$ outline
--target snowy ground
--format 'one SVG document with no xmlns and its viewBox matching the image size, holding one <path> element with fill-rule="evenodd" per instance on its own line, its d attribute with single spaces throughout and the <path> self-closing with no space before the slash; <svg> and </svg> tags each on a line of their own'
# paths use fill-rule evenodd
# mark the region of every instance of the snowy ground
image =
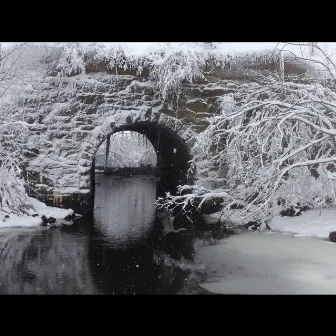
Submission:
<svg viewBox="0 0 336 336">
<path fill-rule="evenodd" d="M 18 216 L 10 213 L 10 218 L 5 218 L 6 213 L 2 213 L 0 210 L 0 228 L 28 227 L 40 226 L 41 222 L 41 216 L 44 215 L 48 217 L 52 217 L 56 218 L 56 223 L 63 220 L 66 216 L 73 213 L 73 210 L 47 206 L 43 203 L 33 198 L 30 198 L 34 207 L 39 215 L 39 216 L 35 217 L 29 216 Z"/>
<path fill-rule="evenodd" d="M 251 232 L 234 235 L 221 241 L 216 245 L 201 248 L 197 255 L 200 263 L 205 264 L 208 277 L 207 281 L 201 285 L 205 289 L 216 294 L 336 294 L 336 244 L 331 242 L 313 237 L 303 237 L 297 238 L 289 233 L 273 233 L 269 231 L 265 233 Z"/>
<path fill-rule="evenodd" d="M 313 236 L 323 238 L 328 238 L 331 231 L 336 231 L 336 209 L 325 209 L 321 210 L 311 210 L 303 212 L 301 216 L 293 217 L 285 217 L 277 216 L 273 218 L 269 225 L 272 230 L 277 231 L 289 232 L 297 234 L 297 236 Z"/>
<path fill-rule="evenodd" d="M 301 216 L 291 217 L 287 217 L 275 216 L 269 224 L 270 228 L 274 231 L 287 232 L 293 233 L 297 236 L 313 236 L 321 238 L 328 238 L 331 231 L 336 231 L 336 209 L 323 209 L 321 210 L 310 210 L 303 212 Z M 233 226 L 245 224 L 241 219 L 240 214 L 243 210 L 228 210 L 220 219 Z M 219 212 L 205 217 L 209 224 L 217 222 L 222 213 Z"/>
</svg>

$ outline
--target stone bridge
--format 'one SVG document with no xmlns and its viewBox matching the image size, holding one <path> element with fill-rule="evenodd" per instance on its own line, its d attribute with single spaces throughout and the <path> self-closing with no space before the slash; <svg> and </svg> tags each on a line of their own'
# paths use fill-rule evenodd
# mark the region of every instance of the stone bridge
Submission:
<svg viewBox="0 0 336 336">
<path fill-rule="evenodd" d="M 158 166 L 165 179 L 176 184 L 185 183 L 197 177 L 197 166 L 194 174 L 186 175 L 191 157 L 190 150 L 195 141 L 195 135 L 205 129 L 208 124 L 206 118 L 220 112 L 229 95 L 234 95 L 239 85 L 247 82 L 245 75 L 240 78 L 227 71 L 216 72 L 197 82 L 182 84 L 179 95 L 169 94 L 167 99 L 163 100 L 155 82 L 150 81 L 147 76 L 139 76 L 134 73 L 96 72 L 87 70 L 87 73 L 66 77 L 59 77 L 55 74 L 36 72 L 30 72 L 21 82 L 27 84 L 25 92 L 21 95 L 16 113 L 21 116 L 30 124 L 30 135 L 26 145 L 27 162 L 25 172 L 29 187 L 29 194 L 52 205 L 71 207 L 76 211 L 82 213 L 91 198 L 91 173 L 96 151 L 104 140 L 115 132 L 126 130 L 135 131 L 146 135 L 158 153 Z"/>
<path fill-rule="evenodd" d="M 218 112 L 224 96 L 234 92 L 238 84 L 231 81 L 218 78 L 213 82 L 196 83 L 183 85 L 180 96 L 163 101 L 155 84 L 146 78 L 141 78 L 134 75 L 114 75 L 103 73 L 92 73 L 63 78 L 35 73 L 32 86 L 19 101 L 25 119 L 30 125 L 30 135 L 26 146 L 28 162 L 26 172 L 29 183 L 29 194 L 50 204 L 75 207 L 78 211 L 90 197 L 91 185 L 91 169 L 95 154 L 100 145 L 107 137 L 116 132 L 126 130 L 135 131 L 146 135 L 158 153 L 158 167 L 167 180 L 174 180 L 177 184 L 189 182 L 195 176 L 187 175 L 190 157 L 190 150 L 195 141 L 195 135 L 207 126 L 206 118 Z"/>
</svg>

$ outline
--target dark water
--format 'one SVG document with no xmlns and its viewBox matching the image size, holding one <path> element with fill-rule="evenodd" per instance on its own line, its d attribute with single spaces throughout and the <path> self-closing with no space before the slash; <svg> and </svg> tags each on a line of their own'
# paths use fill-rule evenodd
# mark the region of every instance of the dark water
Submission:
<svg viewBox="0 0 336 336">
<path fill-rule="evenodd" d="M 154 177 L 135 177 L 131 178 L 109 177 L 97 174 L 96 178 L 94 223 L 68 232 L 58 229 L 45 228 L 0 230 L 0 294 L 188 294 L 201 292 L 196 285 L 204 274 L 196 271 L 191 260 L 175 262 L 162 250 L 162 242 L 155 217 L 156 181 Z"/>
</svg>

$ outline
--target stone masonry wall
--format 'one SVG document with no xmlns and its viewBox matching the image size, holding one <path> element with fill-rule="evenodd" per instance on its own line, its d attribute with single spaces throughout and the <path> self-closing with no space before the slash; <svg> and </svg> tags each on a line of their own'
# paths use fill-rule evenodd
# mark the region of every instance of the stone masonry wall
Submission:
<svg viewBox="0 0 336 336">
<path fill-rule="evenodd" d="M 178 119 L 193 132 L 198 133 L 205 129 L 207 125 L 206 117 L 212 116 L 220 111 L 220 106 L 226 95 L 234 93 L 238 85 L 238 81 L 221 79 L 217 77 L 210 77 L 202 82 L 183 84 L 179 98 L 169 97 L 167 101 L 163 102 L 155 84 L 144 77 L 137 77 L 130 74 L 116 75 L 101 73 L 91 73 L 63 78 L 51 76 L 43 76 L 39 73 L 33 73 L 25 80 L 31 82 L 19 99 L 19 106 L 16 112 L 20 115 L 30 124 L 30 135 L 27 145 L 29 164 L 26 171 L 30 194 L 44 200 L 48 199 L 54 204 L 62 204 L 62 199 L 68 195 L 72 197 L 87 191 L 80 188 L 80 179 L 79 162 L 83 147 L 95 128 L 102 125 L 109 117 L 122 113 L 149 113 L 153 115 L 163 114 Z"/>
</svg>

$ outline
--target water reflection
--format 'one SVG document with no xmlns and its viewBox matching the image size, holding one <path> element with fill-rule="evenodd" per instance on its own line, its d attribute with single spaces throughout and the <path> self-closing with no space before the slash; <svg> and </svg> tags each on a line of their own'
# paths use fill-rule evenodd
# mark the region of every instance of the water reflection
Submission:
<svg viewBox="0 0 336 336">
<path fill-rule="evenodd" d="M 96 174 L 95 180 L 96 184 L 95 188 L 94 229 L 95 233 L 107 238 L 104 240 L 110 247 L 119 248 L 133 245 L 147 239 L 153 224 L 155 213 L 156 181 L 155 177 L 141 177 L 123 178 L 107 176 L 102 174 Z"/>
<path fill-rule="evenodd" d="M 87 294 L 95 292 L 91 276 L 89 270 L 87 257 L 88 249 L 88 237 L 83 235 L 65 233 L 58 230 L 43 229 L 31 230 L 21 230 L 19 229 L 8 235 L 4 235 L 0 239 L 0 294 Z"/>
<path fill-rule="evenodd" d="M 130 178 L 108 177 L 97 174 L 96 179 L 94 222 L 89 225 L 90 230 L 77 229 L 69 232 L 59 228 L 55 229 L 45 228 L 6 230 L 0 230 L 0 294 L 172 294 L 183 290 L 189 273 L 170 265 L 160 263 L 160 253 L 167 242 L 163 242 L 160 228 L 155 217 L 155 208 L 156 182 L 154 177 L 138 177 Z M 170 236 L 171 241 L 168 245 L 177 251 L 181 247 L 173 244 L 174 239 Z"/>
<path fill-rule="evenodd" d="M 160 268 L 154 261 L 155 247 L 157 240 L 155 221 L 155 211 L 156 181 L 155 177 L 141 177 L 123 178 L 107 176 L 100 174 L 96 174 L 94 221 L 94 229 L 90 240 L 89 251 L 90 269 L 97 287 L 106 294 L 155 294 L 160 286 Z"/>
</svg>

